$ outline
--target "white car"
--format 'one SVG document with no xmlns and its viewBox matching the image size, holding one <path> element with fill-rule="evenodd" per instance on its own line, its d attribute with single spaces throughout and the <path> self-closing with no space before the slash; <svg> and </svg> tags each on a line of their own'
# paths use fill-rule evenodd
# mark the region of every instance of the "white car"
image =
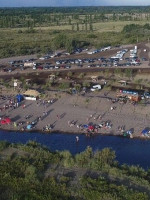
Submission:
<svg viewBox="0 0 150 200">
<path fill-rule="evenodd" d="M 94 85 L 90 90 L 94 92 L 95 91 L 103 89 L 102 88 L 102 86 L 100 85 Z"/>
<path fill-rule="evenodd" d="M 45 57 L 41 57 L 38 59 L 42 60 L 45 60 Z"/>
<path fill-rule="evenodd" d="M 87 54 L 91 54 L 90 55 L 94 53 L 92 52 L 87 52 Z"/>
</svg>

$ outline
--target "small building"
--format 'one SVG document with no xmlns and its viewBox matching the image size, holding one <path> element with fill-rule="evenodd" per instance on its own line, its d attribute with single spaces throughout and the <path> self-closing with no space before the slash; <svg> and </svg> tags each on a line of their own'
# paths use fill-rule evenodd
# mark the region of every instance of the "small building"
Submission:
<svg viewBox="0 0 150 200">
<path fill-rule="evenodd" d="M 126 86 L 127 85 L 127 81 L 123 80 L 121 80 L 117 82 L 119 83 L 123 86 Z"/>
<path fill-rule="evenodd" d="M 51 80 L 55 80 L 56 76 L 55 74 L 51 74 L 47 77 Z"/>
<path fill-rule="evenodd" d="M 94 82 L 98 81 L 99 77 L 100 76 L 91 76 L 92 81 Z"/>
<path fill-rule="evenodd" d="M 24 98 L 24 99 L 29 100 L 37 100 L 39 98 L 40 94 L 38 91 L 34 90 L 30 90 L 32 89 L 28 90 L 23 94 Z"/>
</svg>

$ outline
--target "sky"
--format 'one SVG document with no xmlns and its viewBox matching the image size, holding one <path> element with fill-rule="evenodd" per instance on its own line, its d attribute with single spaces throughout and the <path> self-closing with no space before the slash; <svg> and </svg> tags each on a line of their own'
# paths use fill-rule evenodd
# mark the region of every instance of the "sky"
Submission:
<svg viewBox="0 0 150 200">
<path fill-rule="evenodd" d="M 59 7 L 62 6 L 112 6 L 129 5 L 133 5 L 137 6 L 139 5 L 143 6 L 146 5 L 150 5 L 150 0 L 0 0 L 0 7 L 30 7 L 47 6 L 51 6 L 55 7 L 55 6 Z"/>
</svg>

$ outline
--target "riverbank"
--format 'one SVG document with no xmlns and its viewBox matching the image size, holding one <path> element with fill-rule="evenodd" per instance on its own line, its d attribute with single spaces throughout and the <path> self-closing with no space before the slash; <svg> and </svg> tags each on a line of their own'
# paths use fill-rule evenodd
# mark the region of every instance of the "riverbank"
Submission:
<svg viewBox="0 0 150 200">
<path fill-rule="evenodd" d="M 24 131 L 29 131 L 47 132 L 45 133 L 54 132 L 72 133 L 79 134 L 83 134 L 91 133 L 109 135 L 123 135 L 124 131 L 132 130 L 133 134 L 133 139 L 138 137 L 143 138 L 140 133 L 144 128 L 149 127 L 150 117 L 150 109 L 149 102 L 134 105 L 129 103 L 123 104 L 116 102 L 115 103 L 111 100 L 115 98 L 115 93 L 111 92 L 105 93 L 102 91 L 97 93 L 91 93 L 87 95 L 83 96 L 64 94 L 62 94 L 57 98 L 52 95 L 51 99 L 47 100 L 29 101 L 25 100 L 18 105 L 14 106 L 9 106 L 10 99 L 6 98 L 0 99 L 0 112 L 2 120 L 6 115 L 11 119 L 12 123 L 8 125 L 1 125 L 1 130 Z M 34 125 L 28 129 L 31 124 Z"/>
</svg>

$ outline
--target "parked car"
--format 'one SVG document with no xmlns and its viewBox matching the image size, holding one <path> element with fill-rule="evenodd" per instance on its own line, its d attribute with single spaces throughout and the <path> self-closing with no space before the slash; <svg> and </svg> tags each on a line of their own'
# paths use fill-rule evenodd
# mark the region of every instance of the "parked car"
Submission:
<svg viewBox="0 0 150 200">
<path fill-rule="evenodd" d="M 57 64 L 55 67 L 55 69 L 59 69 L 60 68 Z"/>
<path fill-rule="evenodd" d="M 49 65 L 45 65 L 43 68 L 46 70 L 50 69 L 49 68 Z"/>
<path fill-rule="evenodd" d="M 149 97 L 150 99 L 150 93 L 146 92 L 144 93 L 144 97 L 148 99 Z"/>
<path fill-rule="evenodd" d="M 66 68 L 68 69 L 72 67 L 70 65 L 66 65 L 65 69 Z"/>
<path fill-rule="evenodd" d="M 145 96 L 143 95 L 141 95 L 141 99 L 144 100 L 145 98 Z"/>
<path fill-rule="evenodd" d="M 93 91 L 97 91 L 102 89 L 102 86 L 100 85 L 95 85 L 89 90 Z"/>
<path fill-rule="evenodd" d="M 35 66 L 33 66 L 33 70 L 36 70 L 38 68 Z"/>
<path fill-rule="evenodd" d="M 38 66 L 37 69 L 42 70 L 43 70 L 43 66 Z"/>
<path fill-rule="evenodd" d="M 56 67 L 52 65 L 48 67 L 50 68 L 48 69 L 54 69 Z"/>
<path fill-rule="evenodd" d="M 144 57 L 143 56 L 142 61 L 147 61 L 148 59 Z"/>
</svg>

